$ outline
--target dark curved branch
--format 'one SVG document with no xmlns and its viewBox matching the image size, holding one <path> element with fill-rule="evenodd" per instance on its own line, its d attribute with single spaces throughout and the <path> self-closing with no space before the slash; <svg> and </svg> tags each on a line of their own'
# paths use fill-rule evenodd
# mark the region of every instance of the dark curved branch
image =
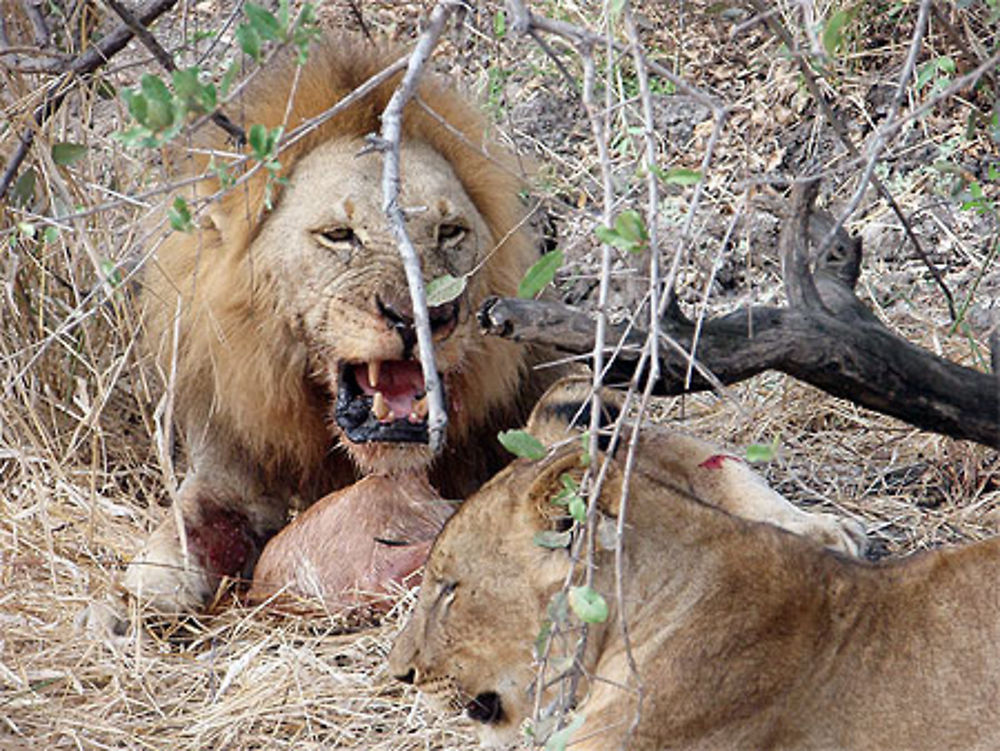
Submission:
<svg viewBox="0 0 1000 751">
<path fill-rule="evenodd" d="M 34 125 L 25 128 L 20 137 L 18 146 L 10 158 L 0 179 L 0 200 L 5 196 L 30 148 L 36 133 L 61 106 L 67 94 L 72 88 L 70 84 L 78 78 L 86 79 L 128 44 L 135 33 L 124 23 L 73 60 L 66 72 L 47 88 L 43 101 L 33 112 Z M 147 26 L 176 4 L 177 0 L 152 0 L 137 13 L 137 19 L 143 26 Z"/>
<path fill-rule="evenodd" d="M 960 366 L 901 339 L 880 323 L 852 292 L 860 259 L 860 244 L 844 235 L 819 262 L 814 275 L 805 263 L 786 270 L 800 290 L 812 284 L 822 304 L 800 303 L 781 308 L 755 306 L 703 322 L 697 343 L 697 362 L 724 384 L 738 383 L 766 370 L 780 371 L 834 395 L 924 429 L 1000 449 L 1000 372 L 991 374 Z M 485 333 L 544 345 L 564 353 L 586 356 L 594 342 L 594 323 L 587 313 L 557 303 L 496 298 L 485 305 L 479 317 Z M 661 321 L 662 336 L 679 346 L 661 346 L 660 377 L 653 390 L 656 395 L 674 395 L 713 387 L 695 368 L 688 384 L 689 360 L 695 328 L 674 303 Z M 606 377 L 607 383 L 627 382 L 635 370 L 647 333 L 620 325 L 609 330 L 608 342 L 623 342 Z M 793 194 L 793 216 L 788 223 L 799 231 L 783 233 L 782 257 L 802 257 L 806 240 L 802 217 L 812 215 L 807 185 Z M 821 237 L 828 218 L 816 213 L 808 223 L 808 234 Z M 995 348 L 992 361 L 1000 360 Z"/>
</svg>

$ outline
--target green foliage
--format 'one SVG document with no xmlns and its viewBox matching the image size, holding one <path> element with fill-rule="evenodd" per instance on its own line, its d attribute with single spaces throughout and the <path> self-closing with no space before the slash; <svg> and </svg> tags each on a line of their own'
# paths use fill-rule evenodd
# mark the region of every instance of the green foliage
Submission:
<svg viewBox="0 0 1000 751">
<path fill-rule="evenodd" d="M 185 199 L 180 196 L 176 196 L 172 204 L 168 209 L 168 217 L 170 225 L 175 231 L 190 232 L 193 228 L 192 217 L 189 208 Z"/>
<path fill-rule="evenodd" d="M 506 15 L 504 11 L 498 11 L 494 14 L 493 21 L 493 27 L 494 37 L 499 40 L 503 38 L 506 34 Z"/>
<path fill-rule="evenodd" d="M 63 166 L 72 164 L 84 156 L 88 150 L 86 146 L 79 144 L 67 142 L 62 142 L 58 143 L 54 143 L 51 148 L 51 155 L 55 164 Z"/>
<path fill-rule="evenodd" d="M 570 587 L 568 595 L 569 606 L 580 619 L 587 623 L 600 623 L 606 621 L 609 613 L 607 604 L 602 595 L 588 585 Z"/>
<path fill-rule="evenodd" d="M 564 264 L 564 255 L 562 251 L 557 249 L 544 254 L 537 262 L 530 267 L 518 285 L 517 296 L 524 299 L 536 297 L 547 285 L 553 281 L 556 271 Z"/>
<path fill-rule="evenodd" d="M 777 435 L 770 444 L 754 443 L 747 446 L 745 456 L 748 463 L 764 463 L 773 461 L 776 457 L 780 443 L 780 435 Z"/>
<path fill-rule="evenodd" d="M 247 21 L 236 28 L 235 35 L 241 50 L 256 62 L 260 62 L 263 54 L 263 43 L 291 44 L 297 48 L 299 64 L 304 63 L 307 58 L 309 45 L 320 32 L 313 4 L 305 4 L 295 20 L 291 18 L 289 0 L 281 0 L 276 15 L 263 6 L 248 1 L 244 6 L 244 11 Z"/>
<path fill-rule="evenodd" d="M 444 304 L 459 297 L 466 288 L 467 280 L 466 276 L 456 277 L 446 274 L 430 281 L 426 287 L 426 301 L 428 306 L 432 307 Z"/>
<path fill-rule="evenodd" d="M 649 238 L 645 224 L 640 214 L 634 210 L 627 210 L 618 215 L 613 227 L 598 226 L 594 231 L 601 242 L 631 253 L 639 253 L 647 247 Z"/>
<path fill-rule="evenodd" d="M 701 171 L 684 168 L 673 168 L 665 170 L 656 165 L 651 165 L 650 169 L 657 177 L 660 181 L 666 185 L 689 186 L 694 185 L 701 181 L 702 175 Z"/>
<path fill-rule="evenodd" d="M 955 60 L 949 56 L 941 56 L 932 59 L 920 66 L 914 86 L 918 91 L 924 89 L 928 83 L 933 83 L 929 92 L 930 97 L 949 85 L 956 68 Z"/>
<path fill-rule="evenodd" d="M 201 69 L 195 66 L 174 71 L 171 78 L 172 89 L 158 76 L 148 73 L 141 78 L 139 89 L 127 89 L 121 93 L 132 117 L 139 125 L 114 135 L 128 146 L 153 148 L 163 145 L 173 138 L 190 119 L 213 111 L 216 107 L 217 97 L 214 84 L 201 82 Z"/>
<path fill-rule="evenodd" d="M 505 449 L 516 456 L 533 460 L 540 460 L 547 454 L 544 445 L 537 438 L 522 430 L 509 430 L 498 433 L 498 439 Z"/>
<path fill-rule="evenodd" d="M 846 30 L 858 11 L 858 6 L 853 7 L 836 9 L 829 17 L 823 27 L 821 40 L 826 53 L 832 57 L 843 50 L 846 45 Z"/>
<path fill-rule="evenodd" d="M 579 484 L 571 475 L 563 473 L 560 477 L 561 489 L 551 501 L 554 505 L 566 506 L 571 517 L 576 521 L 582 523 L 586 521 L 586 515 L 587 511 L 586 504 L 579 491 Z"/>
</svg>

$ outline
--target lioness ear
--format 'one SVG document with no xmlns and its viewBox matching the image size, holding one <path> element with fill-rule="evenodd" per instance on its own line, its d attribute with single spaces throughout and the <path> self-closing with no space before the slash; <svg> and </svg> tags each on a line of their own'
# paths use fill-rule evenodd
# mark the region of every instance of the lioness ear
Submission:
<svg viewBox="0 0 1000 751">
<path fill-rule="evenodd" d="M 568 487 L 578 489 L 585 471 L 584 459 L 579 447 L 567 447 L 539 463 L 537 475 L 533 478 L 528 493 L 529 502 L 538 512 L 546 520 L 566 513 L 552 502 Z M 619 509 L 622 486 L 622 475 L 614 459 L 609 459 L 602 484 L 599 507 L 606 515 L 616 517 Z M 594 465 L 596 471 L 605 460 L 605 455 L 599 454 Z"/>
</svg>

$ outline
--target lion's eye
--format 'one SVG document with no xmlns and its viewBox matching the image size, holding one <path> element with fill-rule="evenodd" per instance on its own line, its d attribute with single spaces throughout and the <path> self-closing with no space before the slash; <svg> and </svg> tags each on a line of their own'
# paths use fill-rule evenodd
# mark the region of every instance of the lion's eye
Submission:
<svg viewBox="0 0 1000 751">
<path fill-rule="evenodd" d="M 353 244 L 357 243 L 357 238 L 353 230 L 349 227 L 342 227 L 334 227 L 318 231 L 315 234 L 320 243 L 329 247 L 336 246 L 342 246 L 347 243 Z"/>
<path fill-rule="evenodd" d="M 467 234 L 467 230 L 464 226 L 454 223 L 444 223 L 438 226 L 438 241 L 439 245 L 450 247 L 456 245 L 462 241 Z"/>
</svg>

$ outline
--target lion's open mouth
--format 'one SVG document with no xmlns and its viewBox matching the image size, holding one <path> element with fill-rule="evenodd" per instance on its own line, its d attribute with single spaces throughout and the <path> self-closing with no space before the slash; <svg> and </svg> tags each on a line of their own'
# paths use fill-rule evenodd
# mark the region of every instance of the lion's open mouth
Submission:
<svg viewBox="0 0 1000 751">
<path fill-rule="evenodd" d="M 485 724 L 496 724 L 504 720 L 504 715 L 501 698 L 497 693 L 491 691 L 478 694 L 475 698 L 466 704 L 466 714 L 473 720 Z"/>
<path fill-rule="evenodd" d="M 341 366 L 335 410 L 337 423 L 345 432 L 349 440 L 356 443 L 377 442 L 405 442 L 428 443 L 427 421 L 428 405 L 421 365 L 418 360 L 387 360 L 345 364 Z"/>
</svg>

